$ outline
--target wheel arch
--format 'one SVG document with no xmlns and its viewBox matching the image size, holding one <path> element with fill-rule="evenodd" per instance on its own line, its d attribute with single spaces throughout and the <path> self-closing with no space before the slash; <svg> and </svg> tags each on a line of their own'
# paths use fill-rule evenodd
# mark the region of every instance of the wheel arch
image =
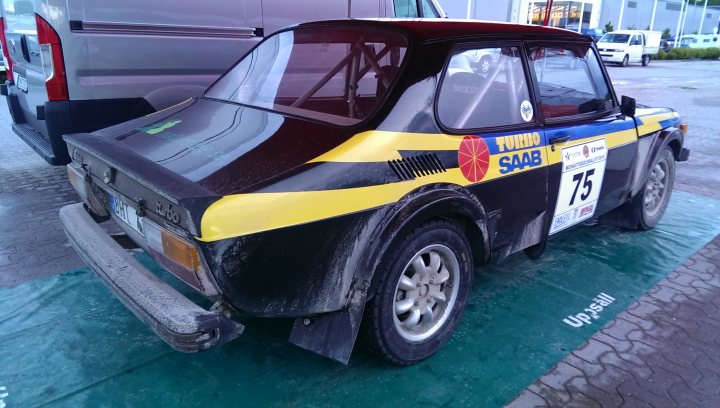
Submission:
<svg viewBox="0 0 720 408">
<path fill-rule="evenodd" d="M 659 131 L 655 134 L 654 139 L 648 150 L 645 160 L 641 167 L 640 176 L 636 178 L 635 182 L 631 191 L 633 196 L 645 185 L 650 174 L 653 165 L 662 151 L 665 147 L 670 147 L 677 162 L 682 150 L 684 138 L 680 130 L 674 127 L 669 127 Z"/>
<path fill-rule="evenodd" d="M 479 200 L 464 188 L 456 185 L 446 184 L 424 186 L 408 194 L 396 203 L 377 226 L 373 235 L 373 244 L 366 248 L 362 257 L 362 265 L 358 270 L 369 274 L 364 278 L 368 284 L 367 291 L 368 295 L 372 294 L 380 277 L 374 275 L 387 252 L 392 250 L 405 233 L 432 219 L 442 219 L 451 221 L 461 226 L 471 247 L 474 267 L 486 263 L 490 258 L 490 239 L 487 227 L 485 210 Z"/>
</svg>

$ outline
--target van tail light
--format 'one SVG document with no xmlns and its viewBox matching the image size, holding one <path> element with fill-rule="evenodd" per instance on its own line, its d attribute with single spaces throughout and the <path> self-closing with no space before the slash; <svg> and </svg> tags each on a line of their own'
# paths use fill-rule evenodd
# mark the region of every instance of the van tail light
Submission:
<svg viewBox="0 0 720 408">
<path fill-rule="evenodd" d="M 0 17 L 0 43 L 2 47 L 3 56 L 7 66 L 6 74 L 8 80 L 13 80 L 13 74 L 12 70 L 13 66 L 12 60 L 10 58 L 9 53 L 9 49 L 7 43 L 5 29 L 6 31 L 5 19 Z"/>
<path fill-rule="evenodd" d="M 46 83 L 47 94 L 50 101 L 64 101 L 69 99 L 66 75 L 62 51 L 62 46 L 58 34 L 46 20 L 36 14 L 35 17 L 41 56 L 41 62 Z"/>
</svg>

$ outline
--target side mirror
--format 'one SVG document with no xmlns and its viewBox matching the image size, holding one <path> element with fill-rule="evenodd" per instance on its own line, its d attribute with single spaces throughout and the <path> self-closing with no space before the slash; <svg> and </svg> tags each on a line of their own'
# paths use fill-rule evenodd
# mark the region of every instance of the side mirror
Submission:
<svg viewBox="0 0 720 408">
<path fill-rule="evenodd" d="M 636 101 L 634 98 L 626 96 L 622 96 L 621 101 L 621 105 L 620 109 L 622 114 L 626 116 L 634 117 L 636 112 Z"/>
</svg>

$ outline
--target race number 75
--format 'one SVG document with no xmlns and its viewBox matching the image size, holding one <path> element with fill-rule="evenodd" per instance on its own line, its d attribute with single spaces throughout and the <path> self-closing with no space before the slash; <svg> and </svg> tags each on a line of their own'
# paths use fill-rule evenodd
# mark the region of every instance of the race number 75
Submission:
<svg viewBox="0 0 720 408">
<path fill-rule="evenodd" d="M 585 201 L 589 196 L 592 190 L 593 183 L 590 177 L 595 173 L 595 169 L 588 169 L 587 171 L 578 173 L 574 175 L 572 180 L 575 184 L 574 190 L 569 203 L 572 206 L 574 203 L 581 183 L 583 187 L 583 191 L 580 196 L 580 201 Z"/>
</svg>

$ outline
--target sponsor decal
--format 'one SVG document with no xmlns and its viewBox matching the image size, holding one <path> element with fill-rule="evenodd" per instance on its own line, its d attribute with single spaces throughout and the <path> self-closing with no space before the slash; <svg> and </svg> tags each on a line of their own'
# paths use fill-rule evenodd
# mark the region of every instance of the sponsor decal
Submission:
<svg viewBox="0 0 720 408">
<path fill-rule="evenodd" d="M 500 168 L 499 172 L 502 174 L 507 174 L 515 171 L 542 165 L 542 158 L 541 151 L 536 149 L 537 150 L 526 151 L 521 153 L 517 153 L 507 156 L 500 157 L 499 162 Z"/>
<path fill-rule="evenodd" d="M 607 154 L 605 139 L 600 139 L 562 149 L 562 174 L 555 212 L 549 233 L 553 234 L 570 226 L 591 218 L 594 214 L 602 185 L 604 176 Z"/>
<path fill-rule="evenodd" d="M 581 208 L 579 213 L 578 217 L 582 217 L 586 215 L 587 214 L 592 214 L 594 211 L 594 203 Z"/>
<path fill-rule="evenodd" d="M 575 328 L 578 328 L 583 326 L 592 324 L 592 321 L 599 319 L 601 312 L 616 300 L 612 297 L 603 292 L 602 292 L 596 296 L 591 304 L 581 312 L 576 314 L 567 316 L 567 318 L 563 319 L 563 322 Z"/>
<path fill-rule="evenodd" d="M 163 132 L 168 129 L 173 127 L 178 124 L 182 122 L 181 120 L 173 120 L 160 123 L 140 128 L 138 129 L 143 132 L 151 135 L 155 135 Z"/>
<path fill-rule="evenodd" d="M 522 118 L 525 122 L 529 122 L 533 119 L 533 115 L 534 113 L 532 104 L 527 100 L 523 100 L 520 106 L 520 113 Z"/>
<path fill-rule="evenodd" d="M 542 142 L 540 134 L 536 131 L 531 133 L 527 133 L 505 136 L 500 136 L 494 139 L 500 153 L 536 147 L 540 146 Z"/>
<path fill-rule="evenodd" d="M 462 141 L 458 150 L 458 161 L 461 172 L 466 179 L 472 182 L 477 182 L 483 179 L 488 170 L 490 162 L 490 155 L 488 147 L 486 143 L 481 137 L 473 136 L 465 136 Z"/>
</svg>

